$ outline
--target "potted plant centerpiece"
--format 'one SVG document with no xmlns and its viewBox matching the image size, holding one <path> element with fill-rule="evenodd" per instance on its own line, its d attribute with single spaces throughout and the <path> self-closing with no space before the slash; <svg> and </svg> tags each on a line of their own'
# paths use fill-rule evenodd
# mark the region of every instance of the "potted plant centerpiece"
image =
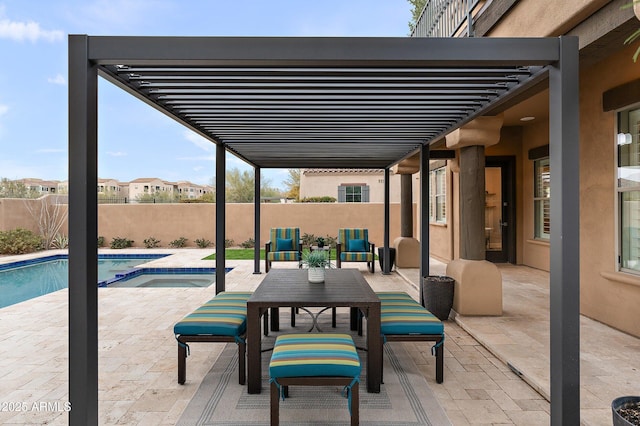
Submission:
<svg viewBox="0 0 640 426">
<path fill-rule="evenodd" d="M 325 268 L 330 267 L 330 263 L 328 253 L 324 250 L 315 250 L 313 251 L 305 250 L 302 255 L 302 264 L 308 268 L 308 280 L 312 283 L 323 283 L 325 278 Z"/>
<path fill-rule="evenodd" d="M 317 237 L 316 240 L 317 245 L 319 248 L 323 248 L 325 244 L 325 238 L 323 237 Z"/>
</svg>

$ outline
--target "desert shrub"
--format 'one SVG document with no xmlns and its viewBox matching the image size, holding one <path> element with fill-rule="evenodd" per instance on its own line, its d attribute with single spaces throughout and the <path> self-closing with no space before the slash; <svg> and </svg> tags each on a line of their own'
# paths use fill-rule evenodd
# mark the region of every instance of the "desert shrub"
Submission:
<svg viewBox="0 0 640 426">
<path fill-rule="evenodd" d="M 240 244 L 241 247 L 244 248 L 254 248 L 255 246 L 255 240 L 252 238 L 250 238 Z"/>
<path fill-rule="evenodd" d="M 111 249 L 122 249 L 132 247 L 134 241 L 126 238 L 118 237 L 114 237 L 112 240 L 110 245 Z"/>
<path fill-rule="evenodd" d="M 51 243 L 51 247 L 57 249 L 64 249 L 68 248 L 69 244 L 69 240 L 68 236 L 61 234 L 57 234 L 54 238 Z"/>
<path fill-rule="evenodd" d="M 18 228 L 17 229 L 6 231 L 0 231 L 0 254 L 22 254 L 35 252 L 43 249 L 43 238 L 29 230 Z"/>
<path fill-rule="evenodd" d="M 301 237 L 302 242 L 303 246 L 308 247 L 312 246 L 310 245 L 315 245 L 317 238 L 314 234 L 304 233 Z M 272 244 L 274 243 L 273 241 Z"/>
<path fill-rule="evenodd" d="M 98 236 L 97 243 L 98 248 L 103 247 L 106 245 L 106 240 L 104 236 Z"/>
<path fill-rule="evenodd" d="M 150 237 L 144 240 L 143 241 L 144 246 L 147 248 L 155 248 L 159 247 L 161 241 L 152 236 L 150 236 Z"/>
<path fill-rule="evenodd" d="M 233 239 L 225 239 L 225 248 L 228 248 L 234 246 L 235 242 Z"/>
<path fill-rule="evenodd" d="M 177 239 L 170 242 L 169 245 L 174 248 L 181 248 L 185 247 L 188 240 L 188 239 L 184 237 L 181 237 Z"/>
<path fill-rule="evenodd" d="M 200 248 L 206 248 L 210 246 L 211 246 L 212 242 L 210 240 L 202 238 L 195 240 L 196 245 Z"/>
<path fill-rule="evenodd" d="M 306 197 L 300 200 L 300 202 L 305 203 L 332 203 L 336 202 L 336 198 L 329 196 L 315 196 L 313 197 Z"/>
</svg>

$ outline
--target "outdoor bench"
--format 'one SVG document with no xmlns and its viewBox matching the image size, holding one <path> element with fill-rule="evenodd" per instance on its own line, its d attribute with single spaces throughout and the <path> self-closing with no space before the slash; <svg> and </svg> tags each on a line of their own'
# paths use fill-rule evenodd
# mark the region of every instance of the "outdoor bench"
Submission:
<svg viewBox="0 0 640 426">
<path fill-rule="evenodd" d="M 383 337 L 382 342 L 397 341 L 409 342 L 424 341 L 432 341 L 436 343 L 432 348 L 432 354 L 436 356 L 436 383 L 443 383 L 444 351 L 444 325 L 440 320 L 405 292 L 376 292 L 381 302 L 381 333 Z"/>
<path fill-rule="evenodd" d="M 245 359 L 246 345 L 245 341 L 247 308 L 246 302 L 253 292 L 222 292 L 174 325 L 174 333 L 178 343 L 178 384 L 184 384 L 186 377 L 186 358 L 189 353 L 189 342 L 234 342 L 238 345 L 239 371 L 239 383 L 244 386 L 246 377 L 245 366 Z"/>
</svg>

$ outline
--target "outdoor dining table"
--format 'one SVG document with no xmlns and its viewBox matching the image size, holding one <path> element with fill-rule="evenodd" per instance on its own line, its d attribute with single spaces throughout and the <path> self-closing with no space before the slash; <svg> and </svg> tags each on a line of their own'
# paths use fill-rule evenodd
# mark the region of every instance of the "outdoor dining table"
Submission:
<svg viewBox="0 0 640 426">
<path fill-rule="evenodd" d="M 359 269 L 327 269 L 324 283 L 309 283 L 307 277 L 308 270 L 302 269 L 271 269 L 247 302 L 247 385 L 249 394 L 261 393 L 262 375 L 261 318 L 269 308 L 290 307 L 297 308 L 320 307 L 351 307 L 351 329 L 355 331 L 357 310 L 361 311 L 367 319 L 366 341 L 367 359 L 366 381 L 368 392 L 379 393 L 382 376 L 382 348 L 380 324 L 380 300 L 359 271 Z"/>
</svg>

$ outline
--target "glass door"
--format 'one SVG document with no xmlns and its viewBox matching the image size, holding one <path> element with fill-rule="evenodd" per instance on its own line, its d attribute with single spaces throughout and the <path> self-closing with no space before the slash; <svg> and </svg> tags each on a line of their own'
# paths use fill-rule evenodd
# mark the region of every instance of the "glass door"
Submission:
<svg viewBox="0 0 640 426">
<path fill-rule="evenodd" d="M 516 262 L 515 249 L 515 158 L 511 156 L 502 156 L 498 157 L 487 157 L 485 171 L 485 243 L 486 259 L 492 262 Z"/>
</svg>

